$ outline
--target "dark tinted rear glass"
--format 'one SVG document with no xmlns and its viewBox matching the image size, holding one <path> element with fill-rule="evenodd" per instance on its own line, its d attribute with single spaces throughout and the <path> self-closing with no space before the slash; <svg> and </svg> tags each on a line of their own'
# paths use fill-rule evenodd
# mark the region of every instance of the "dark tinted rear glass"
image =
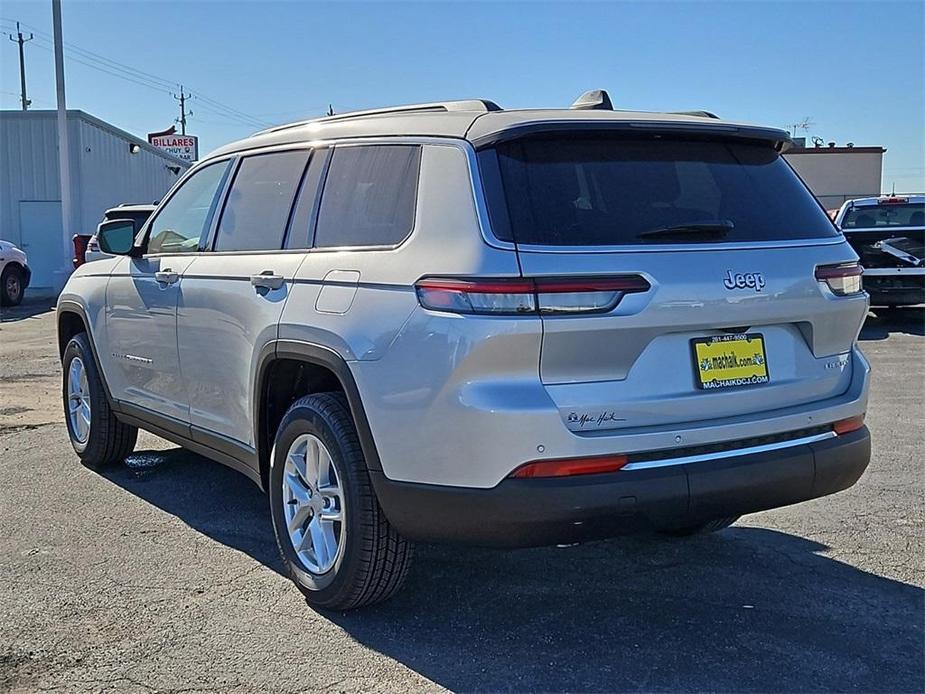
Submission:
<svg viewBox="0 0 925 694">
<path fill-rule="evenodd" d="M 831 237 L 838 235 L 826 215 L 797 176 L 769 145 L 733 142 L 656 139 L 543 139 L 513 141 L 497 147 L 497 166 L 505 196 L 489 195 L 494 232 L 505 240 L 526 244 L 592 246 L 698 241 L 746 242 Z M 644 232 L 680 225 L 715 223 L 733 227 L 724 237 L 687 235 L 639 238 Z M 492 163 L 483 157 L 483 169 L 492 169 Z"/>
<path fill-rule="evenodd" d="M 884 204 L 855 207 L 847 210 L 841 222 L 841 228 L 846 229 L 878 229 L 901 226 L 925 227 L 925 203 L 889 203 Z"/>
<path fill-rule="evenodd" d="M 341 146 L 335 149 L 324 186 L 318 217 L 315 241 L 315 247 L 366 246 L 385 246 L 398 244 L 408 236 L 413 228 L 421 151 L 420 146 L 406 145 Z"/>
</svg>

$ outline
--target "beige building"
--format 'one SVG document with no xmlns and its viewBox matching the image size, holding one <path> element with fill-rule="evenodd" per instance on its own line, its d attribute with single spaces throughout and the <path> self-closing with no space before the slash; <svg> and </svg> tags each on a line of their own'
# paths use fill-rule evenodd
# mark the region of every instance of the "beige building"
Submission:
<svg viewBox="0 0 925 694">
<path fill-rule="evenodd" d="M 885 149 L 881 147 L 846 147 L 826 146 L 808 148 L 796 147 L 785 153 L 785 157 L 810 188 L 826 209 L 837 209 L 847 200 L 862 197 L 878 196 L 881 192 L 882 162 Z"/>
</svg>

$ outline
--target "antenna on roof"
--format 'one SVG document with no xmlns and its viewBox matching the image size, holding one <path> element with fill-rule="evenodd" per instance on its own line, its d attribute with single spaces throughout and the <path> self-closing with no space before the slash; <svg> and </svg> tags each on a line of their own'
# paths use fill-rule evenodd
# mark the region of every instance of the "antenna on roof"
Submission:
<svg viewBox="0 0 925 694">
<path fill-rule="evenodd" d="M 608 94 L 605 90 L 591 90 L 582 94 L 576 101 L 571 104 L 570 109 L 579 110 L 613 110 L 613 106 L 610 98 Z"/>
<path fill-rule="evenodd" d="M 806 116 L 799 122 L 790 124 L 788 127 L 790 129 L 792 137 L 796 137 L 796 131 L 801 130 L 808 131 L 815 123 L 810 116 Z"/>
</svg>

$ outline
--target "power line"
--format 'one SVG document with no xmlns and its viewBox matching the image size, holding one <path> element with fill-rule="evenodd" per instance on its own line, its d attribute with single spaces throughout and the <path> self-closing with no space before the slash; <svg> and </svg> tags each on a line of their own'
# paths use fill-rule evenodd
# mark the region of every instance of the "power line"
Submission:
<svg viewBox="0 0 925 694">
<path fill-rule="evenodd" d="M 80 47 L 66 41 L 64 44 L 72 54 L 76 53 L 81 55 L 85 58 L 104 63 L 111 67 L 131 73 L 136 77 L 160 84 L 166 88 L 171 89 L 176 87 L 176 82 L 159 77 L 99 54 Z M 27 24 L 23 24 L 47 43 L 53 43 L 53 36 L 37 28 Z M 10 22 L 12 20 L 5 20 L 2 21 Z"/>
<path fill-rule="evenodd" d="M 175 82 L 106 57 L 67 42 L 66 45 L 69 59 L 77 63 L 104 73 L 161 93 L 173 93 L 179 85 Z M 265 127 L 270 124 L 263 120 L 197 92 L 191 92 L 184 97 L 192 97 L 202 102 L 202 109 L 249 127 Z M 51 35 L 24 23 L 24 25 L 36 34 L 36 45 L 46 50 L 52 50 L 50 43 Z M 0 22 L 13 23 L 10 19 L 0 18 Z"/>
</svg>

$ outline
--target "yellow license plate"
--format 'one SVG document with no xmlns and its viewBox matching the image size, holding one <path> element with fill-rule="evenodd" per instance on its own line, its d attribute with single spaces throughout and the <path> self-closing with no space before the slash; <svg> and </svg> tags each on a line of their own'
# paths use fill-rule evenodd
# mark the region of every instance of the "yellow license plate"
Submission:
<svg viewBox="0 0 925 694">
<path fill-rule="evenodd" d="M 728 334 L 691 340 L 697 385 L 702 389 L 720 389 L 762 384 L 769 382 L 769 375 L 766 358 L 763 336 L 759 334 Z"/>
</svg>

